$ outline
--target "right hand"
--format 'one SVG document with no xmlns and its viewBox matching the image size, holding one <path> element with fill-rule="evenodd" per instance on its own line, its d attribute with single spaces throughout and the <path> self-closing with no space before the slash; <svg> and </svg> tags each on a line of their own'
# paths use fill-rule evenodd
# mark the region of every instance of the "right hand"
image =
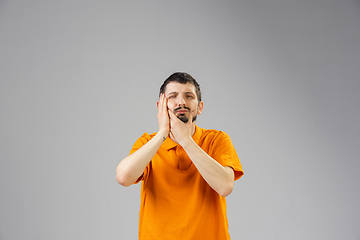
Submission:
<svg viewBox="0 0 360 240">
<path fill-rule="evenodd" d="M 159 133 L 163 134 L 163 137 L 167 137 L 169 135 L 170 129 L 170 119 L 168 114 L 167 101 L 168 101 L 164 94 L 161 94 L 160 97 L 157 107 L 158 107 L 158 113 L 157 115 L 159 127 Z"/>
</svg>

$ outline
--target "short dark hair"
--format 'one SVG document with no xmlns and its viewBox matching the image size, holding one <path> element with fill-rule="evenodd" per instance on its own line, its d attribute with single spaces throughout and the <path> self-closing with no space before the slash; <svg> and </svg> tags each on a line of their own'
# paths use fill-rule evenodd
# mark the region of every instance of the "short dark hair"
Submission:
<svg viewBox="0 0 360 240">
<path fill-rule="evenodd" d="M 171 82 L 177 82 L 183 84 L 190 83 L 195 86 L 196 93 L 199 103 L 201 102 L 201 93 L 200 86 L 197 82 L 190 74 L 183 72 L 175 72 L 166 79 L 160 88 L 160 94 L 165 93 L 166 86 Z"/>
</svg>

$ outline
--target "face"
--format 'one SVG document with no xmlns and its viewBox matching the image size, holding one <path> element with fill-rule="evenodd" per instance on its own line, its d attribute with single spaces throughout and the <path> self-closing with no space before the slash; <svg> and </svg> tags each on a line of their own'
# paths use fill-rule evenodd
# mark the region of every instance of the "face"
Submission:
<svg viewBox="0 0 360 240">
<path fill-rule="evenodd" d="M 190 83 L 183 84 L 176 82 L 170 82 L 166 87 L 165 91 L 165 95 L 168 100 L 168 108 L 182 121 L 186 123 L 191 116 L 192 121 L 195 121 L 197 116 L 201 114 L 203 107 L 203 102 L 199 103 L 196 95 L 195 86 Z"/>
</svg>

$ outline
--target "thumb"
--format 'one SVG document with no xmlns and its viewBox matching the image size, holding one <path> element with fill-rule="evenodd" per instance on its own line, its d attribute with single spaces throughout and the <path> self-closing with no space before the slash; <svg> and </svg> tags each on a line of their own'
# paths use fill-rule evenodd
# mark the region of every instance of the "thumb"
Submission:
<svg viewBox="0 0 360 240">
<path fill-rule="evenodd" d="M 189 116 L 187 124 L 190 125 L 192 125 L 193 121 L 193 117 L 191 113 L 190 112 L 190 116 Z"/>
<path fill-rule="evenodd" d="M 174 113 L 170 110 L 168 110 L 168 112 L 170 119 L 177 119 L 177 118 Z"/>
</svg>

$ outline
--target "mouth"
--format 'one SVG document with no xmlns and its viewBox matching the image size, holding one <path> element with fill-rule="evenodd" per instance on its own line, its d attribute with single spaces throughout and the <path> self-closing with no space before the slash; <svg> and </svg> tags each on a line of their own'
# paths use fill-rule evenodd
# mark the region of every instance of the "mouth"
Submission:
<svg viewBox="0 0 360 240">
<path fill-rule="evenodd" d="M 188 112 L 187 110 L 179 110 L 175 112 L 178 114 L 184 114 Z"/>
<path fill-rule="evenodd" d="M 178 114 L 185 114 L 189 112 L 191 110 L 189 109 L 188 109 L 185 107 L 186 108 L 182 107 L 184 108 L 179 108 L 174 110 L 175 113 Z"/>
</svg>

